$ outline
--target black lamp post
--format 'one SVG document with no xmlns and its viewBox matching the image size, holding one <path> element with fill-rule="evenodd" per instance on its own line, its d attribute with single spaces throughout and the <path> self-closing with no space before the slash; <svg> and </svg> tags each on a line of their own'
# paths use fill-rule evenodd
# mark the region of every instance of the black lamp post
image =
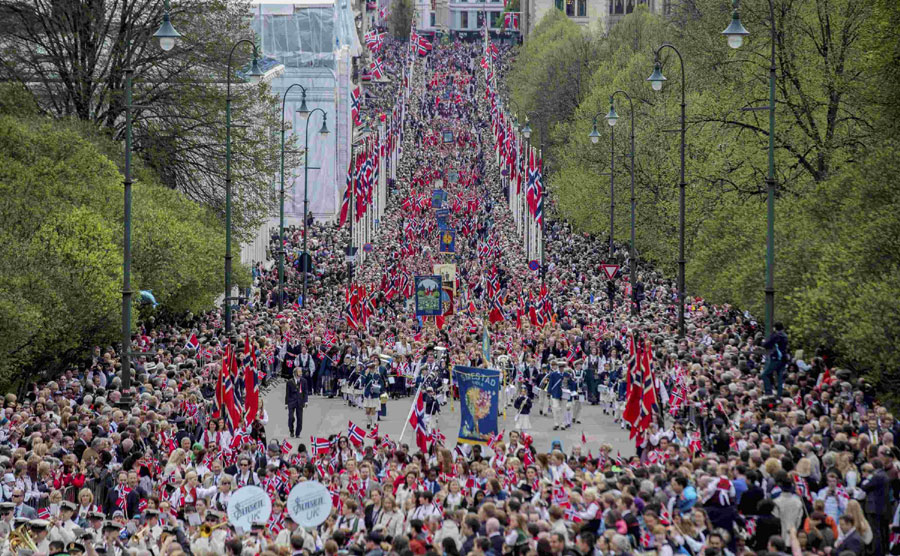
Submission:
<svg viewBox="0 0 900 556">
<path fill-rule="evenodd" d="M 131 172 L 132 140 L 132 88 L 133 68 L 125 68 L 125 156 L 123 188 L 124 193 L 123 258 L 122 321 L 122 352 L 120 358 L 122 367 L 121 386 L 124 399 L 128 398 L 127 391 L 131 385 L 131 316 L 133 292 L 131 288 L 131 246 L 132 188 L 133 182 Z M 169 13 L 169 5 L 167 0 L 165 4 L 162 24 L 153 37 L 158 39 L 162 50 L 169 51 L 174 48 L 177 38 L 181 36 L 171 24 Z"/>
<path fill-rule="evenodd" d="M 284 209 L 285 187 L 284 173 L 285 153 L 285 130 L 284 115 L 287 96 L 291 89 L 298 86 L 302 91 L 301 105 L 296 113 L 305 119 L 309 114 L 306 103 L 306 89 L 298 83 L 294 83 L 288 87 L 283 96 L 281 119 L 280 183 L 280 207 L 279 230 L 278 264 L 279 268 L 278 307 L 280 311 L 283 307 L 284 285 L 285 281 L 284 258 Z"/>
<path fill-rule="evenodd" d="M 308 113 L 306 120 L 305 131 L 304 166 L 304 224 L 303 253 L 301 256 L 301 264 L 303 267 L 303 278 L 302 301 L 301 306 L 305 307 L 307 295 L 308 272 L 311 262 L 311 258 L 307 251 L 308 225 L 308 155 L 309 147 L 308 126 L 313 114 L 320 111 L 323 115 L 323 122 L 319 132 L 323 137 L 329 133 L 327 126 L 327 114 L 322 108 L 317 108 Z"/>
<path fill-rule="evenodd" d="M 227 80 L 226 111 L 226 239 L 225 266 L 225 296 L 224 300 L 225 314 L 225 332 L 230 333 L 232 324 L 231 303 L 232 265 L 231 242 L 232 228 L 231 224 L 232 200 L 231 163 L 231 79 L 233 55 L 238 46 L 245 43 L 253 46 L 253 57 L 251 66 L 247 76 L 251 82 L 255 82 L 264 75 L 258 64 L 258 53 L 256 44 L 248 39 L 243 39 L 234 44 L 229 55 L 226 76 Z"/>
<path fill-rule="evenodd" d="M 629 102 L 631 119 L 631 151 L 629 155 L 630 161 L 630 177 L 631 181 L 630 196 L 631 211 L 630 244 L 631 274 L 630 278 L 633 289 L 636 282 L 636 269 L 637 263 L 635 243 L 635 229 L 636 211 L 634 171 L 635 155 L 634 114 L 633 103 L 631 97 L 625 91 L 617 90 L 610 97 L 610 110 L 606 117 L 607 121 L 610 126 L 615 126 L 619 118 L 614 105 L 614 97 L 617 95 L 623 95 Z"/>
<path fill-rule="evenodd" d="M 651 84 L 652 88 L 657 91 L 661 90 L 666 79 L 662 73 L 660 57 L 660 52 L 667 48 L 672 50 L 678 57 L 681 68 L 681 91 L 680 136 L 681 140 L 680 153 L 679 213 L 679 248 L 678 271 L 678 323 L 679 337 L 685 336 L 685 223 L 685 162 L 686 128 L 685 76 L 683 59 L 678 49 L 668 43 L 663 43 L 655 52 L 654 72 L 647 79 Z"/>
<path fill-rule="evenodd" d="M 776 66 L 776 32 L 774 8 L 774 0 L 769 0 L 770 28 L 771 35 L 770 43 L 769 100 L 768 106 L 749 108 L 744 110 L 767 110 L 769 115 L 768 150 L 767 199 L 767 230 L 765 296 L 765 335 L 769 336 L 772 332 L 774 317 L 775 294 L 774 283 L 774 268 L 775 248 L 774 239 L 775 201 L 776 191 L 774 149 L 775 144 Z M 727 37 L 729 47 L 736 49 L 743 45 L 743 38 L 750 34 L 742 25 L 739 14 L 739 0 L 734 0 L 734 8 L 731 24 L 721 33 Z"/>
</svg>

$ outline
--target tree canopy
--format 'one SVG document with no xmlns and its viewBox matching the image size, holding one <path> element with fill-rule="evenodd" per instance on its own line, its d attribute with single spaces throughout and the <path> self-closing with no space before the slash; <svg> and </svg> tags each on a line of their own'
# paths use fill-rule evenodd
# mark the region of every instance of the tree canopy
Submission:
<svg viewBox="0 0 900 556">
<path fill-rule="evenodd" d="M 598 174 L 610 171 L 610 131 L 604 119 L 612 92 L 622 89 L 634 99 L 636 145 L 637 249 L 642 256 L 674 275 L 677 260 L 679 134 L 668 131 L 678 129 L 681 75 L 677 58 L 667 49 L 660 58 L 668 81 L 662 92 L 652 91 L 645 79 L 653 69 L 653 53 L 664 41 L 674 44 L 685 58 L 687 115 L 687 292 L 720 303 L 730 303 L 761 317 L 764 297 L 768 112 L 741 109 L 767 105 L 770 37 L 768 0 L 742 0 L 741 17 L 751 33 L 740 50 L 731 50 L 720 33 L 731 19 L 730 0 L 695 0 L 677 5 L 671 18 L 656 17 L 640 6 L 608 31 L 579 29 L 555 10 L 541 21 L 516 60 L 509 83 L 518 105 L 546 114 L 551 174 L 546 182 L 561 211 L 579 230 L 608 235 L 609 177 Z M 896 138 L 900 44 L 897 32 L 900 7 L 884 0 L 774 0 L 776 33 L 776 264 L 776 319 L 788 324 L 794 347 L 822 354 L 888 385 L 897 380 L 900 357 L 893 345 L 900 328 L 900 285 L 896 244 L 900 223 L 894 175 L 900 170 Z M 615 130 L 616 184 L 616 240 L 629 241 L 629 105 L 617 94 L 616 105 L 620 118 Z M 575 40 L 596 49 L 594 59 L 583 61 L 578 50 L 560 45 Z M 587 137 L 596 114 L 602 139 L 594 146 Z M 561 70 L 580 77 L 559 84 Z M 578 71 L 589 68 L 583 82 Z"/>
<path fill-rule="evenodd" d="M 172 51 L 164 52 L 152 37 L 163 19 L 164 0 L 116 0 L 108 3 L 91 0 L 0 0 L 0 40 L 5 45 L 0 56 L 0 79 L 24 84 L 43 113 L 59 117 L 73 117 L 107 129 L 116 140 L 124 138 L 126 69 L 133 69 L 134 149 L 158 175 L 162 184 L 214 209 L 224 220 L 225 126 L 226 75 L 229 53 L 240 38 L 252 38 L 247 0 L 177 0 L 172 3 L 171 20 L 182 36 Z M 271 185 L 278 168 L 278 151 L 272 147 L 272 135 L 279 127 L 278 103 L 265 84 L 250 86 L 233 74 L 232 176 L 234 181 L 233 222 L 239 237 L 251 232 L 274 205 Z M 235 50 L 232 68 L 239 71 L 250 62 L 252 48 L 245 43 Z"/>
<path fill-rule="evenodd" d="M 121 157 L 121 145 L 98 133 L 94 126 L 74 119 L 56 120 L 33 114 L 19 117 L 0 112 L 0 248 L 0 383 L 25 373 L 50 372 L 86 353 L 93 345 L 117 341 L 121 316 L 123 203 L 122 198 L 122 176 L 112 158 Z M 224 250 L 224 229 L 213 211 L 158 183 L 153 172 L 138 165 L 133 193 L 133 289 L 152 291 L 165 314 L 207 310 L 223 288 L 222 257 Z M 247 269 L 237 264 L 237 283 L 250 283 Z M 17 98 L 15 91 L 0 98 Z"/>
</svg>

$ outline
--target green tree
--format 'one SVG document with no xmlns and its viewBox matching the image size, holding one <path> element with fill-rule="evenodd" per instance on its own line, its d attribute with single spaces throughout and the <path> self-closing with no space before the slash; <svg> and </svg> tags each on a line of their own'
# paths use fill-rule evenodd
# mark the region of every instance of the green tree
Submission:
<svg viewBox="0 0 900 556">
<path fill-rule="evenodd" d="M 93 346 L 117 341 L 121 316 L 122 219 L 121 174 L 109 156 L 118 158 L 120 145 L 97 133 L 93 126 L 76 120 L 56 121 L 43 117 L 18 118 L 0 114 L 0 269 L 0 384 L 14 377 L 53 371 L 77 359 Z M 197 312 L 211 308 L 214 298 L 223 288 L 221 257 L 224 250 L 223 228 L 215 213 L 178 192 L 159 185 L 152 171 L 137 165 L 134 191 L 133 288 L 152 290 L 164 313 Z M 247 268 L 237 264 L 237 283 L 248 283 Z"/>
<path fill-rule="evenodd" d="M 5 45 L 0 55 L 0 78 L 25 84 L 41 110 L 55 116 L 74 117 L 106 129 L 119 142 L 124 136 L 124 96 L 126 67 L 134 70 L 134 149 L 160 177 L 161 182 L 224 215 L 225 74 L 229 51 L 240 38 L 253 38 L 247 0 L 181 0 L 173 3 L 172 20 L 183 37 L 171 52 L 162 51 L 151 36 L 162 22 L 163 0 L 120 0 L 112 3 L 87 0 L 48 1 L 0 0 L 0 40 Z M 233 77 L 233 112 L 236 126 L 233 133 L 234 224 L 239 235 L 254 229 L 257 222 L 272 208 L 271 178 L 277 171 L 277 151 L 270 146 L 271 132 L 279 127 L 277 103 L 266 84 L 250 86 Z M 249 63 L 251 51 L 245 44 L 235 52 L 235 68 Z"/>
<path fill-rule="evenodd" d="M 389 29 L 392 36 L 401 40 L 405 40 L 409 38 L 414 14 L 414 6 L 412 0 L 400 0 L 392 4 L 391 11 L 389 15 Z"/>
</svg>

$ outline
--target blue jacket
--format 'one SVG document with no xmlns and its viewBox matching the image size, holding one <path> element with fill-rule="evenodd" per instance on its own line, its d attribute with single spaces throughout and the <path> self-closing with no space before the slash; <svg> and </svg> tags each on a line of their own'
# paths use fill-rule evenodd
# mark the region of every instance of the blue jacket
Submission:
<svg viewBox="0 0 900 556">
<path fill-rule="evenodd" d="M 562 387 L 565 376 L 564 374 L 555 370 L 548 375 L 548 383 L 547 390 L 549 395 L 554 399 L 562 399 Z"/>
</svg>

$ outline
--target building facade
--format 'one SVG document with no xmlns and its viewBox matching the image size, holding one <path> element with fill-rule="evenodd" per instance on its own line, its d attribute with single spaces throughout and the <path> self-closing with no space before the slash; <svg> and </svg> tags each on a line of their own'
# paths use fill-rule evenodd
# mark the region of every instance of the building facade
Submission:
<svg viewBox="0 0 900 556">
<path fill-rule="evenodd" d="M 646 5 L 651 12 L 665 15 L 670 11 L 673 0 L 521 0 L 523 9 L 522 20 L 522 30 L 526 40 L 528 35 L 542 18 L 553 8 L 562 11 L 573 21 L 584 26 L 590 26 L 599 20 L 604 29 L 608 29 L 626 15 L 632 13 L 637 5 Z"/>
</svg>

